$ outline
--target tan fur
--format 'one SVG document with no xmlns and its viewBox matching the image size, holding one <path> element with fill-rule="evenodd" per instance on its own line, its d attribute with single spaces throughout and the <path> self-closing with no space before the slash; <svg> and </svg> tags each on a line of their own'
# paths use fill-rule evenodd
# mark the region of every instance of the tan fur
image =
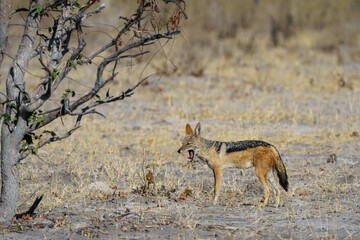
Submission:
<svg viewBox="0 0 360 240">
<path fill-rule="evenodd" d="M 271 194 L 271 189 L 268 182 L 268 176 L 276 194 L 276 205 L 280 206 L 280 191 L 275 181 L 277 177 L 274 173 L 276 167 L 287 174 L 284 166 L 276 149 L 272 145 L 266 146 L 258 146 L 244 150 L 226 153 L 226 143 L 222 143 L 219 153 L 217 151 L 215 147 L 207 147 L 204 143 L 200 135 L 200 123 L 195 127 L 195 134 L 188 123 L 186 126 L 186 137 L 184 138 L 182 147 L 179 149 L 179 153 L 188 150 L 198 149 L 200 153 L 197 157 L 201 160 L 207 163 L 209 167 L 213 170 L 214 176 L 214 198 L 213 203 L 216 204 L 219 195 L 223 170 L 224 168 L 231 167 L 248 168 L 254 166 L 257 175 L 265 190 L 265 198 L 261 206 L 267 205 Z"/>
</svg>

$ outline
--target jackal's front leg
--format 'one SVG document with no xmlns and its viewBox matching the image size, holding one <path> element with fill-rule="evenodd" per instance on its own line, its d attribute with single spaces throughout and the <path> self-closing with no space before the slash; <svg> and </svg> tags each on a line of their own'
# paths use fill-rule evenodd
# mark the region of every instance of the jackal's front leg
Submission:
<svg viewBox="0 0 360 240">
<path fill-rule="evenodd" d="M 222 174 L 222 170 L 224 170 L 220 167 L 214 167 L 213 171 L 214 175 L 214 195 L 213 204 L 216 204 L 218 199 L 219 194 L 221 185 Z"/>
</svg>

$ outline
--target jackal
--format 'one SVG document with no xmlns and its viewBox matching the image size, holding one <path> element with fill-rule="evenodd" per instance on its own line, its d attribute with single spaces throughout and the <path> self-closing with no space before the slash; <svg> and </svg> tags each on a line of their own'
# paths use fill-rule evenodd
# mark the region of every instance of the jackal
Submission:
<svg viewBox="0 0 360 240">
<path fill-rule="evenodd" d="M 196 160 L 198 159 L 207 164 L 214 173 L 214 195 L 213 204 L 216 204 L 218 199 L 221 183 L 223 169 L 228 168 L 247 168 L 254 167 L 257 175 L 265 190 L 265 198 L 263 202 L 260 206 L 264 206 L 268 203 L 271 193 L 268 181 L 270 182 L 276 195 L 276 206 L 280 207 L 280 190 L 275 180 L 276 178 L 285 191 L 287 191 L 289 186 L 287 172 L 279 153 L 275 147 L 267 142 L 256 140 L 250 140 L 234 142 L 225 142 L 208 140 L 201 137 L 201 126 L 199 122 L 193 131 L 189 124 L 187 124 L 185 129 L 186 135 L 178 152 L 179 153 L 188 152 L 190 161 Z"/>
</svg>

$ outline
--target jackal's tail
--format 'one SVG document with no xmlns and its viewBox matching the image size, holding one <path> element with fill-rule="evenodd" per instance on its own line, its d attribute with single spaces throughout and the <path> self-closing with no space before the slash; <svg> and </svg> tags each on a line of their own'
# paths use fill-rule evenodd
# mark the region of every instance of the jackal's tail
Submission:
<svg viewBox="0 0 360 240">
<path fill-rule="evenodd" d="M 274 167 L 276 171 L 277 175 L 279 179 L 279 184 L 283 187 L 285 191 L 289 191 L 288 190 L 289 185 L 288 178 L 285 166 L 278 151 L 277 150 L 274 146 L 272 146 L 275 156 L 275 163 Z"/>
</svg>

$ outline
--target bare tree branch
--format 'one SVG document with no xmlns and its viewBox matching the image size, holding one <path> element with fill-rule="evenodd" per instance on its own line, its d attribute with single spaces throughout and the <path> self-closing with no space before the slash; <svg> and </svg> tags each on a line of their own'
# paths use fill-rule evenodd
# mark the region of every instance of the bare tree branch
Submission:
<svg viewBox="0 0 360 240">
<path fill-rule="evenodd" d="M 144 0 L 141 0 L 138 8 L 136 12 L 137 12 L 134 18 L 129 19 L 127 18 L 121 17 L 121 19 L 123 19 L 127 21 L 127 22 L 120 32 L 118 34 L 113 40 L 102 47 L 98 50 L 94 52 L 91 56 L 87 58 L 87 62 L 91 62 L 94 58 L 98 56 L 105 51 L 118 43 L 119 40 L 124 33 L 129 31 L 133 25 L 134 25 L 138 23 L 143 19 L 142 16 L 144 9 Z"/>
<path fill-rule="evenodd" d="M 173 3 L 177 5 L 177 6 L 184 15 L 185 19 L 188 19 L 188 17 L 186 13 L 183 9 L 180 4 L 180 2 L 184 3 L 185 6 L 185 1 L 181 0 L 163 0 L 163 2 L 168 3 L 172 2 Z"/>
<path fill-rule="evenodd" d="M 134 57 L 142 55 L 146 53 L 142 53 L 131 55 L 121 56 L 122 53 L 126 52 L 131 49 L 139 47 L 146 43 L 157 40 L 163 38 L 171 38 L 171 36 L 176 35 L 181 32 L 177 30 L 178 31 L 169 32 L 164 34 L 160 34 L 148 35 L 142 38 L 138 41 L 127 45 L 117 51 L 108 57 L 103 60 L 99 65 L 98 70 L 97 77 L 94 88 L 88 93 L 83 96 L 73 103 L 69 109 L 69 112 L 73 112 L 80 106 L 87 102 L 95 96 L 107 83 L 111 81 L 115 78 L 116 74 L 114 74 L 109 78 L 104 81 L 102 77 L 105 69 L 108 64 L 122 58 L 129 57 Z M 60 117 L 59 110 L 60 112 L 60 108 L 57 108 L 54 112 L 49 114 L 43 122 L 34 124 L 28 128 L 27 132 L 30 132 L 40 128 L 50 123 L 54 120 Z M 107 102 L 112 102 L 122 100 L 126 97 L 119 96 L 111 101 Z M 66 76 L 65 73 L 61 73 L 61 74 L 58 78 L 62 79 Z M 73 67 L 68 67 L 69 72 Z"/>
<path fill-rule="evenodd" d="M 25 213 L 16 214 L 15 217 L 17 219 L 21 218 L 27 215 L 32 216 L 34 212 L 38 206 L 41 201 L 43 197 L 43 195 L 40 195 L 42 196 L 36 198 L 34 202 L 31 206 L 28 211 L 24 212 Z"/>
<path fill-rule="evenodd" d="M 26 199 L 20 204 L 19 205 L 18 207 L 20 207 L 24 205 L 28 200 L 36 194 L 36 192 L 37 192 L 43 187 L 41 186 L 39 187 Z"/>
<path fill-rule="evenodd" d="M 78 128 L 79 130 L 80 126 L 76 126 L 78 127 L 75 127 L 70 130 L 63 135 L 61 136 L 54 136 L 47 139 L 43 140 L 36 145 L 36 149 L 37 148 L 39 149 L 47 144 L 54 142 L 59 141 L 66 138 L 70 137 L 74 131 L 75 132 Z"/>
<path fill-rule="evenodd" d="M 120 95 L 116 97 L 110 97 L 109 91 L 108 89 L 107 95 L 105 100 L 100 100 L 93 103 L 84 108 L 83 109 L 84 112 L 99 105 L 112 102 L 123 100 L 127 97 L 131 97 L 133 95 L 133 91 L 145 81 L 149 78 L 156 73 L 152 73 L 140 81 L 134 86 L 131 88 L 130 88 L 124 92 Z M 77 118 L 75 126 L 79 126 L 82 119 L 82 115 L 81 115 Z"/>
</svg>

